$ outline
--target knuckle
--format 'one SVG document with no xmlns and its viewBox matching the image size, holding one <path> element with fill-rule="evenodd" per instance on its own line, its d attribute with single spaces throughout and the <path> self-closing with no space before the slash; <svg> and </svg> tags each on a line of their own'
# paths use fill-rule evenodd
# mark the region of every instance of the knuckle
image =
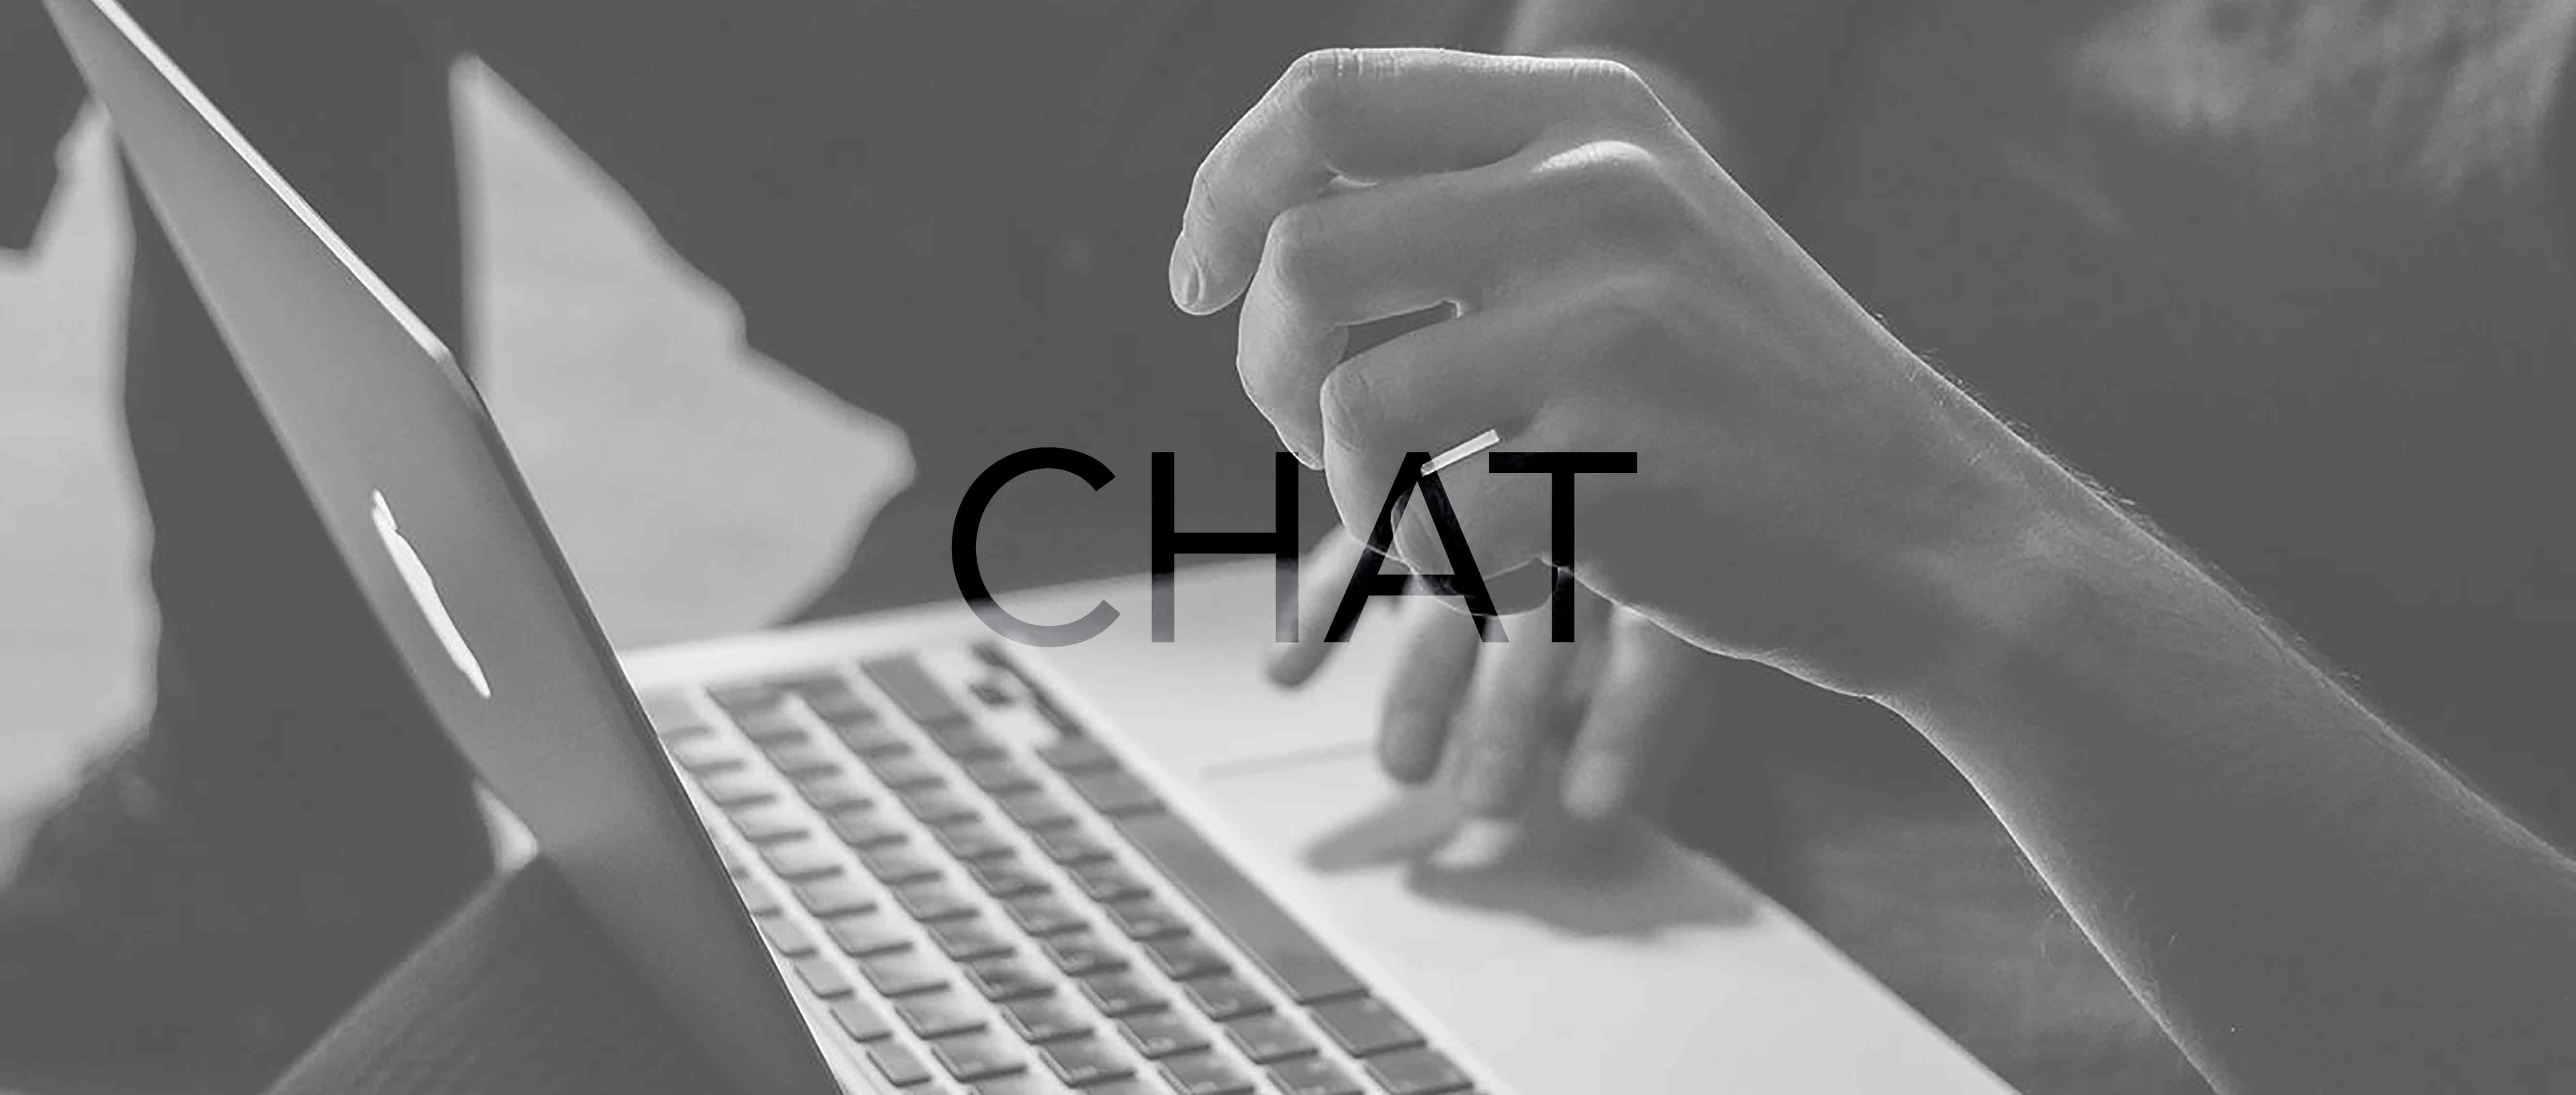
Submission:
<svg viewBox="0 0 2576 1095">
<path fill-rule="evenodd" d="M 1633 349 L 1664 340 L 1675 326 L 1684 295 L 1671 279 L 1648 273 L 1635 273 L 1601 280 L 1595 288 L 1591 305 L 1606 326 L 1614 346 Z"/>
<path fill-rule="evenodd" d="M 1375 447 L 1388 429 L 1389 413 L 1383 397 L 1365 370 L 1347 365 L 1335 369 L 1327 375 L 1321 387 L 1320 404 L 1326 434 L 1344 445 L 1362 449 Z"/>
<path fill-rule="evenodd" d="M 1661 102 L 1641 73 L 1627 63 L 1610 59 L 1587 59 L 1579 63 L 1574 77 L 1606 114 L 1617 118 L 1643 120 L 1664 114 Z"/>
<path fill-rule="evenodd" d="M 1683 207 L 1659 155 L 1642 145 L 1622 139 L 1592 140 L 1547 159 L 1542 183 L 1556 190 L 1563 201 L 1585 219 L 1596 240 L 1627 245 L 1653 244 L 1668 241 Z"/>
<path fill-rule="evenodd" d="M 1284 109 L 1311 120 L 1329 120 L 1347 99 L 1350 87 L 1366 69 L 1366 52 L 1360 49 L 1343 47 L 1317 50 L 1304 54 L 1290 65 L 1278 83 L 1275 93 Z"/>
<path fill-rule="evenodd" d="M 1330 228 L 1326 217 L 1311 204 L 1287 209 L 1272 220 L 1264 240 L 1264 253 L 1274 287 L 1291 305 L 1309 303 L 1335 284 L 1326 258 Z"/>
</svg>

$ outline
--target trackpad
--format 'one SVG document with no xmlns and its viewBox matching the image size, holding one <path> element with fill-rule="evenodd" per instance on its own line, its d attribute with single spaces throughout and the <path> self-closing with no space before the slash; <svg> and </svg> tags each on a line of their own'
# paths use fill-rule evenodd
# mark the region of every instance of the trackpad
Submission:
<svg viewBox="0 0 2576 1095">
<path fill-rule="evenodd" d="M 1257 871 L 1382 994 L 1401 1003 L 1520 1091 L 1637 1090 L 1995 1091 L 1994 1083 L 1796 921 L 1717 864 L 1640 825 L 1588 830 L 1562 818 L 1508 826 L 1472 818 L 1442 791 L 1401 789 L 1380 775 L 1365 743 L 1203 768 L 1193 789 L 1227 836 L 1245 840 Z M 1852 1053 L 1854 1036 L 1873 1051 Z"/>
</svg>

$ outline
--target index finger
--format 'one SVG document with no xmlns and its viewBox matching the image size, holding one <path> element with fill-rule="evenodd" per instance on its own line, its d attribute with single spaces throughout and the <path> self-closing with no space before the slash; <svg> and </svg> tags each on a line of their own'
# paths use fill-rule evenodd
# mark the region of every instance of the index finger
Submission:
<svg viewBox="0 0 2576 1095">
<path fill-rule="evenodd" d="M 1253 277 L 1270 224 L 1281 212 L 1312 199 L 1337 178 L 1364 181 L 1473 168 L 1506 159 L 1556 123 L 1582 113 L 1603 88 L 1634 79 L 1610 62 L 1481 55 L 1434 49 L 1337 49 L 1302 56 L 1217 144 L 1196 172 L 1171 260 L 1171 287 L 1175 304 L 1196 315 L 1217 311 L 1242 293 Z"/>
</svg>

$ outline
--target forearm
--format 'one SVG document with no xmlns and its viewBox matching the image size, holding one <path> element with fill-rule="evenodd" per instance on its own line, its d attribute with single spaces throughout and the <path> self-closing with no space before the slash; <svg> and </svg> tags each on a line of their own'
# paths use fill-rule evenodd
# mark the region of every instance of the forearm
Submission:
<svg viewBox="0 0 2576 1095">
<path fill-rule="evenodd" d="M 2558 1090 L 2576 1082 L 2576 876 L 2567 863 L 2394 733 L 2263 620 L 2177 553 L 2088 494 L 2075 515 L 2040 523 L 1997 577 L 1973 592 L 1972 634 L 1945 668 L 1888 699 L 1957 764 L 1993 808 L 2079 923 L 2212 1079 L 2228 1092 Z"/>
</svg>

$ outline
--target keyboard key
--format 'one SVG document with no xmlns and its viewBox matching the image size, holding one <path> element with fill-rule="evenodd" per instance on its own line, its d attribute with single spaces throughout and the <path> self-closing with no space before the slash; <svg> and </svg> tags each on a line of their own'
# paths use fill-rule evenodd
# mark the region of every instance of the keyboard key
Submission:
<svg viewBox="0 0 2576 1095">
<path fill-rule="evenodd" d="M 914 720 L 927 727 L 951 725 L 968 720 L 968 715 L 911 655 L 897 655 L 863 662 L 859 668 Z"/>
<path fill-rule="evenodd" d="M 1364 1062 L 1367 1072 L 1390 1095 L 1440 1095 L 1469 1087 L 1472 1081 L 1448 1059 L 1431 1049 L 1414 1049 L 1375 1057 Z"/>
<path fill-rule="evenodd" d="M 1064 1089 L 1050 1079 L 1033 1071 L 990 1078 L 968 1086 L 971 1095 L 1064 1095 Z M 1081 1095 L 1096 1095 L 1092 1091 Z"/>
<path fill-rule="evenodd" d="M 911 946 L 911 936 L 898 921 L 889 916 L 869 914 L 833 918 L 825 922 L 825 933 L 840 951 L 855 958 L 899 951 Z"/>
<path fill-rule="evenodd" d="M 811 737 L 804 724 L 791 713 L 782 708 L 742 715 L 737 718 L 736 725 L 744 736 L 763 748 L 807 741 Z"/>
<path fill-rule="evenodd" d="M 782 915 L 756 917 L 756 924 L 771 947 L 781 955 L 792 958 L 817 951 L 817 943 L 802 923 Z"/>
<path fill-rule="evenodd" d="M 1068 976 L 1078 977 L 1099 972 L 1106 972 L 1126 968 L 1126 958 L 1093 933 L 1085 931 L 1042 940 L 1040 945 L 1051 963 L 1061 972 Z"/>
<path fill-rule="evenodd" d="M 1007 954 L 1015 950 L 1015 945 L 999 928 L 979 917 L 951 919 L 926 925 L 926 930 L 942 953 L 954 961 L 964 962 Z"/>
<path fill-rule="evenodd" d="M 709 686 L 706 690 L 709 698 L 728 713 L 738 719 L 745 713 L 769 709 L 784 701 L 788 692 L 765 681 L 741 681 Z"/>
<path fill-rule="evenodd" d="M 1308 1057 L 1284 1062 L 1269 1068 L 1270 1079 L 1281 1095 L 1363 1095 L 1363 1089 L 1341 1065 L 1320 1057 Z"/>
<path fill-rule="evenodd" d="M 1257 1064 L 1269 1064 L 1313 1053 L 1319 1048 L 1295 1023 L 1282 1015 L 1271 1014 L 1245 1017 L 1224 1024 L 1227 1037 L 1247 1059 Z"/>
<path fill-rule="evenodd" d="M 1187 924 L 1157 898 L 1143 897 L 1109 904 L 1106 908 L 1113 923 L 1129 938 L 1144 941 L 1187 931 Z"/>
<path fill-rule="evenodd" d="M 762 774 L 746 766 L 709 773 L 699 778 L 698 783 L 708 800 L 717 806 L 728 810 L 775 800 L 777 796 L 772 783 Z"/>
<path fill-rule="evenodd" d="M 815 774 L 795 782 L 796 789 L 806 802 L 817 810 L 827 814 L 871 805 L 870 786 L 845 770 Z"/>
<path fill-rule="evenodd" d="M 796 960 L 793 964 L 796 974 L 816 996 L 830 998 L 849 994 L 854 991 L 854 984 L 838 965 L 818 955 Z"/>
<path fill-rule="evenodd" d="M 1151 891 L 1143 879 L 1125 865 L 1114 860 L 1100 860 L 1068 867 L 1068 873 L 1081 891 L 1095 902 L 1105 903 L 1143 895 Z"/>
<path fill-rule="evenodd" d="M 888 1083 L 898 1088 L 928 1082 L 933 1076 L 926 1064 L 905 1044 L 891 1040 L 881 1040 L 868 1043 L 867 1054 L 871 1064 Z"/>
<path fill-rule="evenodd" d="M 895 1002 L 893 1010 L 907 1028 L 918 1037 L 929 1039 L 979 1031 L 988 1024 L 982 1004 L 964 994 L 944 989 L 938 992 L 917 995 Z"/>
<path fill-rule="evenodd" d="M 970 963 L 965 968 L 966 977 L 987 999 L 999 1002 L 1051 992 L 1055 984 L 1053 976 L 1016 957 L 996 957 Z"/>
<path fill-rule="evenodd" d="M 1143 948 L 1151 961 L 1167 977 L 1177 982 L 1230 971 L 1230 964 L 1224 956 L 1196 938 L 1183 935 L 1143 943 Z"/>
<path fill-rule="evenodd" d="M 1038 784 L 1033 775 L 1020 763 L 1005 756 L 974 759 L 963 763 L 962 768 L 969 781 L 988 794 L 999 795 L 1015 793 L 1036 788 Z"/>
<path fill-rule="evenodd" d="M 804 691 L 801 697 L 809 709 L 820 719 L 829 724 L 836 725 L 878 720 L 881 715 L 845 683 L 834 681 L 834 687 Z"/>
<path fill-rule="evenodd" d="M 986 1034 L 971 1034 L 940 1039 L 931 1043 L 933 1054 L 948 1073 L 959 1082 L 971 1082 L 1024 1071 L 1028 1067 L 1024 1051 L 1008 1041 Z"/>
<path fill-rule="evenodd" d="M 1102 1015 L 1113 1018 L 1168 1007 L 1168 1000 L 1157 985 L 1130 972 L 1110 972 L 1079 978 L 1082 993 Z"/>
<path fill-rule="evenodd" d="M 950 856 L 963 863 L 1015 854 L 1014 846 L 1000 831 L 980 820 L 969 823 L 939 827 L 933 835 Z"/>
<path fill-rule="evenodd" d="M 906 829 L 893 819 L 872 808 L 860 808 L 831 814 L 827 822 L 841 841 L 854 849 L 865 849 L 900 843 L 909 838 Z"/>
<path fill-rule="evenodd" d="M 876 891 L 853 876 L 840 874 L 799 882 L 792 889 L 800 905 L 815 916 L 827 918 L 846 914 L 866 912 L 876 906 Z"/>
<path fill-rule="evenodd" d="M 825 667 L 814 667 L 795 671 L 778 673 L 765 678 L 763 683 L 782 692 L 805 696 L 833 689 L 847 689 L 848 685 L 840 673 Z"/>
<path fill-rule="evenodd" d="M 831 1014 L 838 1025 L 853 1040 L 864 1042 L 888 1036 L 892 1031 L 882 1013 L 871 1003 L 856 997 L 837 999 L 830 1006 Z"/>
<path fill-rule="evenodd" d="M 968 864 L 969 873 L 980 887 L 995 898 L 1009 898 L 1048 890 L 1051 883 L 1010 858 L 992 858 Z"/>
<path fill-rule="evenodd" d="M 686 729 L 703 728 L 706 721 L 685 693 L 675 690 L 663 690 L 637 696 L 639 705 L 651 726 L 666 737 Z"/>
<path fill-rule="evenodd" d="M 1008 900 L 1003 903 L 1007 914 L 1025 932 L 1035 938 L 1073 930 L 1087 926 L 1086 918 L 1053 894 L 1039 894 Z"/>
<path fill-rule="evenodd" d="M 806 814 L 784 803 L 773 802 L 732 810 L 727 815 L 737 831 L 745 840 L 757 845 L 804 837 L 811 832 Z"/>
<path fill-rule="evenodd" d="M 1072 774 L 1118 767 L 1120 762 L 1107 748 L 1096 739 L 1085 736 L 1068 736 L 1039 748 L 1036 753 L 1042 761 L 1059 772 Z"/>
<path fill-rule="evenodd" d="M 897 904 L 916 921 L 926 923 L 976 915 L 977 907 L 971 898 L 952 884 L 945 881 L 934 880 L 913 883 L 893 888 L 893 895 Z"/>
<path fill-rule="evenodd" d="M 843 869 L 839 851 L 813 839 L 797 838 L 764 846 L 759 853 L 772 871 L 783 879 L 791 881 L 837 873 Z"/>
<path fill-rule="evenodd" d="M 974 723 L 961 723 L 953 725 L 925 727 L 924 732 L 938 749 L 952 758 L 962 761 L 1002 756 L 1007 752 L 999 741 Z"/>
<path fill-rule="evenodd" d="M 891 998 L 945 988 L 949 982 L 944 962 L 920 951 L 907 949 L 857 959 L 861 974 L 880 995 Z"/>
<path fill-rule="evenodd" d="M 1176 1095 L 1240 1095 L 1253 1090 L 1253 1079 L 1231 1063 L 1211 1053 L 1199 1053 L 1164 1059 L 1158 1066 L 1166 1082 Z"/>
<path fill-rule="evenodd" d="M 746 910 L 758 917 L 782 911 L 783 906 L 776 891 L 763 882 L 748 878 L 737 878 L 734 883 L 741 895 Z"/>
<path fill-rule="evenodd" d="M 1211 1043 L 1197 1025 L 1178 1013 L 1169 1011 L 1157 1011 L 1133 1016 L 1120 1021 L 1119 1026 L 1123 1037 L 1137 1052 L 1150 1059 L 1158 1059 L 1205 1049 Z"/>
<path fill-rule="evenodd" d="M 1419 1032 L 1382 1001 L 1371 996 L 1323 1004 L 1312 1010 L 1311 1016 L 1327 1035 L 1346 1052 L 1356 1057 L 1364 1057 L 1423 1044 Z"/>
<path fill-rule="evenodd" d="M 1162 805 L 1158 795 L 1138 777 L 1122 769 L 1102 769 L 1069 775 L 1068 781 L 1077 793 L 1096 810 L 1113 818 L 1161 811 Z"/>
<path fill-rule="evenodd" d="M 1040 1047 L 1039 1055 L 1049 1069 L 1067 1085 L 1083 1086 L 1132 1075 L 1136 1067 L 1127 1052 L 1115 1043 L 1096 1037 L 1085 1037 L 1059 1041 Z"/>
<path fill-rule="evenodd" d="M 1064 827 L 1034 833 L 1033 837 L 1041 850 L 1051 861 L 1068 866 L 1104 859 L 1112 854 L 1109 844 L 1088 831 L 1075 827 Z"/>
<path fill-rule="evenodd" d="M 1231 976 L 1216 976 L 1183 983 L 1182 988 L 1195 1007 L 1210 1019 L 1221 1021 L 1272 1010 L 1273 1005 L 1262 991 L 1244 980 Z"/>
<path fill-rule="evenodd" d="M 765 745 L 763 750 L 774 768 L 792 778 L 806 778 L 841 771 L 841 762 L 835 754 L 820 743 L 809 740 L 799 740 L 789 743 Z"/>
<path fill-rule="evenodd" d="M 1117 829 L 1209 915 L 1222 931 L 1295 1003 L 1308 1004 L 1364 992 L 1364 987 L 1348 969 L 1230 860 L 1181 819 L 1166 813 L 1117 818 Z"/>
<path fill-rule="evenodd" d="M 1036 831 L 1071 824 L 1076 820 L 1076 816 L 1060 797 L 1043 790 L 997 797 L 996 802 L 1013 822 L 1025 829 Z"/>
<path fill-rule="evenodd" d="M 745 761 L 744 753 L 731 740 L 710 731 L 666 740 L 665 746 L 674 763 L 682 769 L 699 776 L 742 767 Z"/>
<path fill-rule="evenodd" d="M 905 735 L 891 724 L 872 718 L 854 722 L 827 721 L 832 732 L 852 753 L 864 759 L 910 752 L 912 745 Z"/>
<path fill-rule="evenodd" d="M 896 794 L 907 810 L 925 825 L 936 827 L 951 827 L 979 820 L 981 812 L 972 801 L 942 784 L 930 784 L 900 790 Z"/>
<path fill-rule="evenodd" d="M 1045 997 L 1021 999 L 1002 1005 L 1005 1022 L 1026 1041 L 1035 1044 L 1088 1032 L 1092 1029 L 1092 1019 L 1086 1010 L 1063 996 L 1050 995 Z"/>
<path fill-rule="evenodd" d="M 861 865 L 881 883 L 891 886 L 938 878 L 944 872 L 938 859 L 903 844 L 884 843 L 859 850 Z"/>
<path fill-rule="evenodd" d="M 860 758 L 883 785 L 897 791 L 938 786 L 945 782 L 938 768 L 925 759 L 908 753 L 881 753 Z"/>
</svg>

